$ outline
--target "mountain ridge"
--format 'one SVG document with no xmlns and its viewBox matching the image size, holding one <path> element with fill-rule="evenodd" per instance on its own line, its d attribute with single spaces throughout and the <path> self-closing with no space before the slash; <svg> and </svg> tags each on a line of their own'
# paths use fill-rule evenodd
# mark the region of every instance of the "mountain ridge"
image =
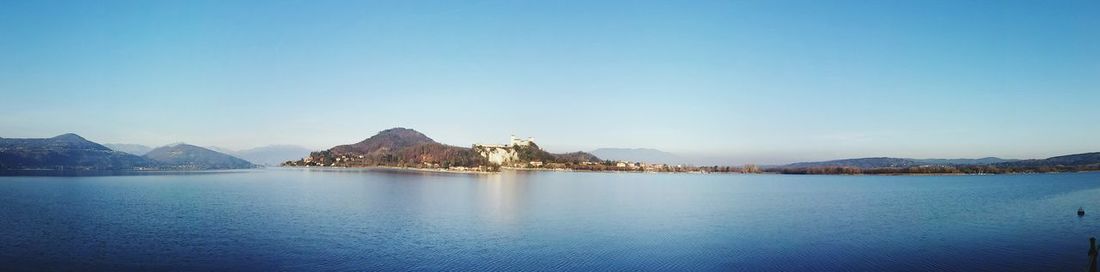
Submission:
<svg viewBox="0 0 1100 272">
<path fill-rule="evenodd" d="M 675 164 L 680 163 L 685 163 L 686 159 L 680 155 L 651 148 L 600 148 L 587 152 L 604 160 L 620 161 L 627 161 L 653 163 Z"/>
<path fill-rule="evenodd" d="M 137 144 L 111 143 L 103 143 L 104 146 L 116 151 L 119 151 L 139 156 L 142 156 L 154 148 L 148 146 Z"/>
<path fill-rule="evenodd" d="M 251 168 L 251 164 L 224 154 L 183 144 L 166 146 L 151 150 L 157 153 L 140 156 L 112 149 L 104 145 L 93 142 L 73 133 L 67 133 L 49 138 L 0 138 L 0 170 L 47 170 L 78 171 L 82 170 L 107 171 L 162 170 L 166 169 L 181 170 L 228 169 Z M 170 159 L 172 156 L 191 159 L 185 160 Z M 173 156 L 163 155 L 169 153 Z M 175 150 L 170 152 L 164 150 Z"/>
<path fill-rule="evenodd" d="M 929 166 L 951 166 L 974 165 L 990 165 L 1000 163 L 1016 161 L 992 157 L 988 157 L 976 159 L 919 159 L 905 158 L 883 157 L 867 157 L 861 158 L 842 159 L 825 161 L 792 163 L 782 166 L 789 168 L 835 167 L 851 167 L 868 169 L 873 168 L 895 168 L 906 167 Z"/>
<path fill-rule="evenodd" d="M 1100 171 L 1100 152 L 1091 152 L 1050 157 L 1045 159 L 1010 160 L 991 157 L 976 159 L 926 159 L 922 160 L 882 157 L 847 159 L 816 162 L 806 162 L 794 163 L 770 168 L 769 171 L 790 174 L 858 174 L 862 173 L 877 174 L 983 174 L 1004 173 L 1037 173 L 1062 172 Z"/>
<path fill-rule="evenodd" d="M 233 155 L 259 165 L 275 166 L 291 160 L 300 159 L 310 154 L 313 150 L 303 147 L 295 145 L 270 145 L 235 151 Z"/>
<path fill-rule="evenodd" d="M 0 169 L 14 170 L 27 169 L 37 169 L 76 170 L 80 169 L 91 170 L 122 170 L 153 167 L 157 164 L 141 157 L 123 152 L 116 151 L 72 133 L 68 133 L 48 138 L 0 138 Z"/>
<path fill-rule="evenodd" d="M 252 168 L 254 165 L 248 161 L 226 154 L 190 144 L 181 143 L 177 144 L 164 146 L 153 149 L 142 157 L 181 169 L 233 169 Z"/>
<path fill-rule="evenodd" d="M 996 164 L 997 165 L 1011 167 L 1011 166 L 1020 167 L 1039 167 L 1046 166 L 1050 167 L 1063 166 L 1079 166 L 1100 165 L 1100 152 L 1090 152 L 1088 153 L 1081 153 L 1056 156 L 1043 159 L 1021 160 Z"/>
</svg>

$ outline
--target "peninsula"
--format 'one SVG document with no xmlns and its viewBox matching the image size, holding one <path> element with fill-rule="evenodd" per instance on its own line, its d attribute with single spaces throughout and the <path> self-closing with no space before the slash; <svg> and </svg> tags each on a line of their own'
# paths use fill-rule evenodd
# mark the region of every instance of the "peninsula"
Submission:
<svg viewBox="0 0 1100 272">
<path fill-rule="evenodd" d="M 514 137 L 509 144 L 475 144 L 468 148 L 442 144 L 415 130 L 401 127 L 384 130 L 358 143 L 336 146 L 327 150 L 315 152 L 300 160 L 284 162 L 282 166 L 315 167 L 394 167 L 473 172 L 495 172 L 503 168 L 535 168 L 570 169 L 584 165 L 601 163 L 598 157 L 582 152 L 555 154 L 543 150 L 531 139 L 521 140 Z"/>
<path fill-rule="evenodd" d="M 695 166 L 662 164 L 626 161 L 603 160 L 592 154 L 580 151 L 568 153 L 551 153 L 540 148 L 533 138 L 522 139 L 512 136 L 507 144 L 474 144 L 468 148 L 442 144 L 413 129 L 399 128 L 386 129 L 358 143 L 337 146 L 323 151 L 313 152 L 308 156 L 299 160 L 283 162 L 282 166 L 297 167 L 394 167 L 427 170 L 463 172 L 496 172 L 502 169 L 529 170 L 586 171 L 641 172 L 683 172 L 706 173 L 711 172 L 756 173 L 762 172 L 761 168 L 751 165 L 741 167 L 723 166 Z"/>
<path fill-rule="evenodd" d="M 469 148 L 442 144 L 415 130 L 401 127 L 384 130 L 358 143 L 335 146 L 327 150 L 314 152 L 299 160 L 283 162 L 282 166 L 301 167 L 391 167 L 443 171 L 470 172 L 496 172 L 503 169 L 581 171 L 652 172 L 699 173 L 763 173 L 786 174 L 881 174 L 886 175 L 905 174 L 996 174 L 1094 171 L 1100 170 L 1100 153 L 1087 153 L 1036 160 L 1011 160 L 996 158 L 966 159 L 911 159 L 882 157 L 796 163 L 785 165 L 762 167 L 751 164 L 738 166 L 707 166 L 675 165 L 619 160 L 603 160 L 589 153 L 577 152 L 554 154 L 541 149 L 533 138 L 518 138 L 513 135 L 507 144 L 473 144 Z"/>
</svg>

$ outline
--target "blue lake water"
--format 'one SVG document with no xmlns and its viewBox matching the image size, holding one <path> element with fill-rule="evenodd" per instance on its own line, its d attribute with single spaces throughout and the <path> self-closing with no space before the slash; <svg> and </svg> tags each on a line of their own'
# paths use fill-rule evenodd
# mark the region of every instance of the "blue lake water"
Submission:
<svg viewBox="0 0 1100 272">
<path fill-rule="evenodd" d="M 393 270 L 511 271 L 531 270 L 804 271 L 1080 271 L 1086 268 L 1088 237 L 1100 235 L 1100 173 L 985 176 L 827 176 L 508 172 L 496 175 L 435 174 L 379 171 L 335 171 L 292 169 L 262 170 L 194 175 L 66 177 L 0 177 L 0 266 L 5 270 L 319 270 L 330 271 Z M 1094 213 L 1078 218 L 1075 213 L 1079 206 Z"/>
</svg>

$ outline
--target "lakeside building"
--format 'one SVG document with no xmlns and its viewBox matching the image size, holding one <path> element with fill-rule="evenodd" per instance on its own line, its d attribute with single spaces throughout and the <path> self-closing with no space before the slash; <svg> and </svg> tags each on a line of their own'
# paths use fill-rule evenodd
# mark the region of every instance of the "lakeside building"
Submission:
<svg viewBox="0 0 1100 272">
<path fill-rule="evenodd" d="M 499 165 L 504 165 L 510 163 L 516 163 L 519 159 L 516 147 L 524 147 L 534 145 L 534 138 L 530 137 L 523 139 L 518 138 L 514 135 L 511 135 L 509 144 L 474 144 L 473 147 L 481 156 L 486 158 L 491 163 Z M 537 164 L 541 165 L 541 161 Z"/>
</svg>

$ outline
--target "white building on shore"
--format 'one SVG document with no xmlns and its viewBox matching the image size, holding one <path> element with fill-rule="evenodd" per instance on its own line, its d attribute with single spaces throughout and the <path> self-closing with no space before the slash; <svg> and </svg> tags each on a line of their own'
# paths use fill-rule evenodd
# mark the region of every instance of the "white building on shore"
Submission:
<svg viewBox="0 0 1100 272">
<path fill-rule="evenodd" d="M 474 144 L 474 150 L 494 164 L 503 165 L 507 163 L 518 161 L 518 154 L 514 147 L 527 146 L 534 144 L 534 137 L 529 137 L 524 140 L 511 135 L 509 144 L 502 145 L 500 144 Z"/>
</svg>

